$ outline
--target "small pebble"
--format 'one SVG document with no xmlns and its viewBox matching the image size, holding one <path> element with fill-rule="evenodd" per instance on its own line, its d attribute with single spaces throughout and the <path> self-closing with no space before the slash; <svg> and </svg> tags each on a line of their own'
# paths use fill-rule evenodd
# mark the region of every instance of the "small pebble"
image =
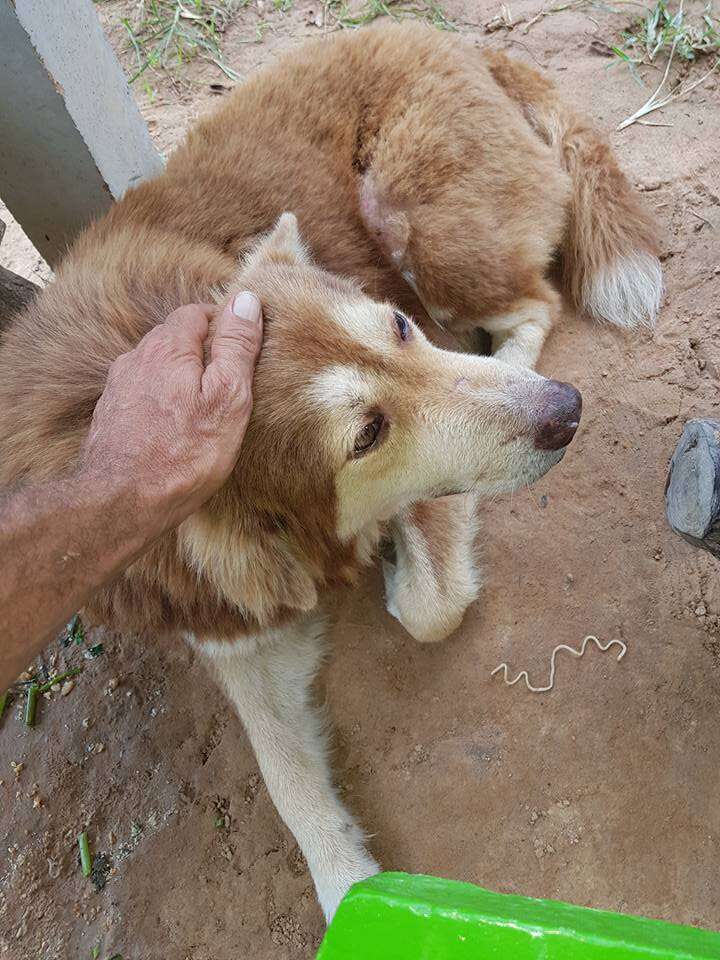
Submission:
<svg viewBox="0 0 720 960">
<path fill-rule="evenodd" d="M 74 689 L 75 685 L 75 681 L 71 679 L 65 682 L 62 686 L 60 692 L 62 696 L 66 696 Z"/>
<path fill-rule="evenodd" d="M 700 617 L 704 617 L 707 613 L 707 609 L 704 603 L 700 603 L 695 607 L 694 612 L 696 616 Z"/>
</svg>

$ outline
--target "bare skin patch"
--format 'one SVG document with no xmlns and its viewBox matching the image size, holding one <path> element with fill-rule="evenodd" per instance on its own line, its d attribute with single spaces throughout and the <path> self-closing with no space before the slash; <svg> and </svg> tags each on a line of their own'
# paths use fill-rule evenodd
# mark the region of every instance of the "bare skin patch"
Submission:
<svg viewBox="0 0 720 960">
<path fill-rule="evenodd" d="M 410 225 L 407 217 L 391 200 L 387 193 L 380 188 L 372 173 L 367 173 L 361 182 L 359 195 L 360 212 L 367 229 L 395 266 L 400 268 L 404 262 L 410 234 Z"/>
</svg>

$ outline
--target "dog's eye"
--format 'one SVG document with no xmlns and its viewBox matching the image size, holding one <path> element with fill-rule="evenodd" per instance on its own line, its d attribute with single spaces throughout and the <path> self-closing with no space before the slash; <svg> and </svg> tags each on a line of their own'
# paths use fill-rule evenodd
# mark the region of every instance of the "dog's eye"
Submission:
<svg viewBox="0 0 720 960">
<path fill-rule="evenodd" d="M 410 334 L 410 323 L 407 317 L 399 311 L 394 311 L 394 317 L 397 329 L 400 337 L 403 341 L 407 340 Z"/>
<path fill-rule="evenodd" d="M 378 414 L 375 418 L 367 423 L 358 433 L 355 440 L 353 453 L 356 458 L 366 453 L 375 445 L 383 425 L 384 419 L 382 415 Z"/>
</svg>

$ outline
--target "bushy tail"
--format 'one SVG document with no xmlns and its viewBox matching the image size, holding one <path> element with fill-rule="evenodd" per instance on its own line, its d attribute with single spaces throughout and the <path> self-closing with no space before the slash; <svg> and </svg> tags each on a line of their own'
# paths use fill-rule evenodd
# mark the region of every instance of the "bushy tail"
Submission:
<svg viewBox="0 0 720 960">
<path fill-rule="evenodd" d="M 535 70 L 498 52 L 488 50 L 483 54 L 495 80 L 520 106 L 533 129 L 557 151 L 560 162 L 570 175 L 572 186 L 566 231 L 561 250 L 565 285 L 575 301 L 596 318 L 623 327 L 654 324 L 661 302 L 663 287 L 661 268 L 658 260 L 657 228 L 619 167 L 610 147 L 587 120 L 577 114 L 563 102 L 554 85 Z"/>
</svg>

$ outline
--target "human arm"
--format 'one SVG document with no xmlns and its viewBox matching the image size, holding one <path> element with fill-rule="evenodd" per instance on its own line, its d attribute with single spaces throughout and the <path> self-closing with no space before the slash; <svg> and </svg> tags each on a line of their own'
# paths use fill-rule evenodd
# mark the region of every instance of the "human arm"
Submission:
<svg viewBox="0 0 720 960">
<path fill-rule="evenodd" d="M 259 301 L 250 293 L 237 298 L 229 305 L 219 314 L 206 366 L 203 351 L 209 324 L 217 309 L 206 304 L 179 308 L 145 337 L 135 350 L 118 358 L 110 369 L 106 388 L 99 400 L 78 467 L 72 475 L 40 484 L 23 486 L 0 495 L 0 555 L 3 559 L 0 587 L 0 621 L 4 624 L 0 647 L 0 693 L 42 648 L 51 634 L 100 587 L 111 580 L 161 536 L 193 512 L 221 486 L 235 465 L 252 407 L 252 375 L 262 339 L 262 321 Z"/>
</svg>

